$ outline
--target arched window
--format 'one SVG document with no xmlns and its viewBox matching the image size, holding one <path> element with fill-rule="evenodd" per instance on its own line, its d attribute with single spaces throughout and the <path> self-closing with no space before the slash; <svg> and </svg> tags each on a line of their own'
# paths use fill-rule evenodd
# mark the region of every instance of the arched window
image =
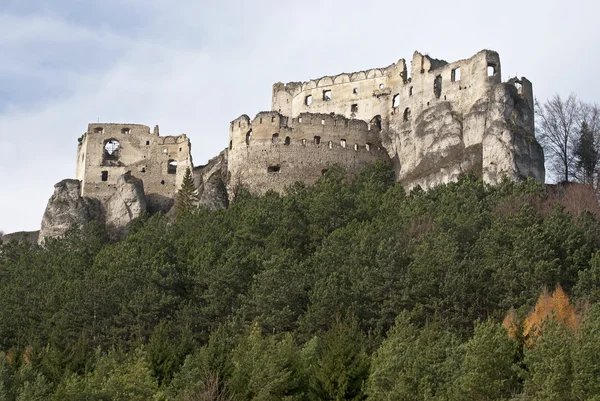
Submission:
<svg viewBox="0 0 600 401">
<path fill-rule="evenodd" d="M 280 134 L 276 133 L 272 135 L 272 144 L 277 145 L 279 142 L 279 135 Z"/>
<path fill-rule="evenodd" d="M 178 165 L 177 161 L 171 159 L 171 160 L 168 161 L 168 165 L 167 172 L 169 174 L 176 174 L 177 172 L 177 165 Z"/>
<path fill-rule="evenodd" d="M 288 136 L 286 136 L 284 143 L 284 145 L 290 145 L 290 137 Z"/>
<path fill-rule="evenodd" d="M 246 133 L 246 137 L 245 141 L 247 146 L 251 145 L 250 144 L 250 143 L 252 136 L 252 130 L 250 130 Z"/>
<path fill-rule="evenodd" d="M 403 115 L 403 119 L 405 122 L 409 121 L 410 117 L 411 117 L 411 113 L 410 108 L 407 107 L 404 111 Z"/>
<path fill-rule="evenodd" d="M 130 128 L 125 127 L 127 128 L 122 128 L 121 131 L 122 134 L 130 134 Z"/>
</svg>

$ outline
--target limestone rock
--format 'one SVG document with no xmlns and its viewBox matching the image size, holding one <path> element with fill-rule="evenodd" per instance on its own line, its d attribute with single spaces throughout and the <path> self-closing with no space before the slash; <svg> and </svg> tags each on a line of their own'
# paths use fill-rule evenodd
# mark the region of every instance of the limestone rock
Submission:
<svg viewBox="0 0 600 401">
<path fill-rule="evenodd" d="M 224 150 L 216 157 L 212 159 L 205 165 L 194 169 L 194 181 L 197 191 L 198 204 L 205 206 L 212 210 L 223 209 L 228 207 L 228 194 L 226 186 L 227 180 L 227 150 Z"/>
<path fill-rule="evenodd" d="M 117 180 L 113 193 L 103 205 L 104 219 L 107 231 L 111 236 L 116 237 L 123 235 L 126 231 L 127 225 L 134 219 L 138 217 L 147 210 L 146 198 L 144 194 L 144 186 L 141 180 L 129 174 L 123 174 Z"/>
<path fill-rule="evenodd" d="M 39 235 L 39 231 L 33 231 L 29 232 L 23 231 L 12 233 L 0 235 L 0 245 L 9 243 L 13 242 L 22 243 L 37 244 Z"/>
<path fill-rule="evenodd" d="M 43 243 L 45 238 L 50 237 L 59 237 L 64 236 L 66 232 L 72 229 L 81 227 L 93 220 L 100 220 L 101 216 L 100 205 L 99 201 L 87 198 L 81 196 L 81 184 L 79 180 L 67 179 L 56 183 L 54 193 L 49 200 L 42 221 L 38 242 Z"/>
</svg>

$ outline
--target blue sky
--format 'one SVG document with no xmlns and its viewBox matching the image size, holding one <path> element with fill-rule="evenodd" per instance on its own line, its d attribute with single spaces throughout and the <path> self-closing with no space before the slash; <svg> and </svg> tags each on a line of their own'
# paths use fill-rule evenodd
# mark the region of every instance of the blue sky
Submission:
<svg viewBox="0 0 600 401">
<path fill-rule="evenodd" d="M 388 65 L 403 57 L 409 61 L 415 49 L 449 61 L 470 57 L 483 48 L 500 52 L 504 80 L 517 74 L 533 81 L 535 94 L 541 101 L 556 92 L 565 95 L 573 91 L 583 100 L 600 102 L 600 86 L 595 67 L 600 64 L 600 26 L 597 22 L 600 6 L 594 1 L 500 1 L 496 2 L 431 0 L 427 2 L 306 0 L 301 2 L 223 0 L 218 2 L 177 0 L 0 0 L 0 231 L 39 230 L 42 213 L 57 181 L 74 177 L 77 139 L 92 121 L 122 122 L 160 125 L 162 135 L 186 133 L 192 139 L 194 164 L 202 164 L 227 146 L 228 122 L 243 114 L 251 115 L 270 108 L 271 86 L 276 81 L 294 81 Z"/>
</svg>

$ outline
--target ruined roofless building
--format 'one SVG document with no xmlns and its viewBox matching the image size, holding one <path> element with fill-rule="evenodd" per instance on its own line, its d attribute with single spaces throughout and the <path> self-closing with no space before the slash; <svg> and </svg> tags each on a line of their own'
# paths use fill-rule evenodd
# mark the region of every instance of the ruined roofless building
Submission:
<svg viewBox="0 0 600 401">
<path fill-rule="evenodd" d="M 176 194 L 181 185 L 182 179 L 187 167 L 192 168 L 191 147 L 190 142 L 186 135 L 160 137 L 158 127 L 151 132 L 148 126 L 136 124 L 117 124 L 100 123 L 89 124 L 87 132 L 83 135 L 78 146 L 77 159 L 76 178 L 81 181 L 81 196 L 97 199 L 103 204 L 114 194 L 118 178 L 127 173 L 142 180 L 148 212 L 168 211 L 172 205 Z"/>
<path fill-rule="evenodd" d="M 525 78 L 514 78 L 502 84 L 499 54 L 493 51 L 483 50 L 471 58 L 450 63 L 414 52 L 410 75 L 405 61 L 401 60 L 385 68 L 328 76 L 306 82 L 276 83 L 273 87 L 271 112 L 261 112 L 253 120 L 244 115 L 230 123 L 228 162 L 230 190 L 240 183 L 261 194 L 270 189 L 281 191 L 294 181 L 313 182 L 335 162 L 353 172 L 379 159 L 391 159 L 398 181 L 411 188 L 417 185 L 426 188 L 456 180 L 459 174 L 470 171 L 483 178 L 485 182 L 495 184 L 505 177 L 512 179 L 531 177 L 543 182 L 545 177 L 543 150 L 535 139 L 532 83 Z"/>
<path fill-rule="evenodd" d="M 118 227 L 136 216 L 129 206 L 138 195 L 124 193 L 126 186 L 143 182 L 143 194 L 136 208 L 153 212 L 170 210 L 187 167 L 192 168 L 198 192 L 198 202 L 213 208 L 226 206 L 240 184 L 257 194 L 271 190 L 280 191 L 297 181 L 313 183 L 333 164 L 339 164 L 352 173 L 381 159 L 391 161 L 397 180 L 409 189 L 418 185 L 426 189 L 456 180 L 460 173 L 473 172 L 488 183 L 495 184 L 503 178 L 518 179 L 529 177 L 544 181 L 544 154 L 534 135 L 533 92 L 531 82 L 524 78 L 514 78 L 502 83 L 500 60 L 496 52 L 483 50 L 471 58 L 450 63 L 415 52 L 409 70 L 404 59 L 385 68 L 329 76 L 305 82 L 277 83 L 272 88 L 272 111 L 258 113 L 253 119 L 243 115 L 230 123 L 228 148 L 205 166 L 193 168 L 190 141 L 185 135 L 160 137 L 157 126 L 152 133 L 149 127 L 135 124 L 90 124 L 78 146 L 76 178 L 81 182 L 81 196 L 99 200 L 106 224 Z"/>
</svg>

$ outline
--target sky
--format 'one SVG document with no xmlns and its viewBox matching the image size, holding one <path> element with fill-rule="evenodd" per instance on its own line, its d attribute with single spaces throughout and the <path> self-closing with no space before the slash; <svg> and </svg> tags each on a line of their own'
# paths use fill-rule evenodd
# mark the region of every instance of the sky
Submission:
<svg viewBox="0 0 600 401">
<path fill-rule="evenodd" d="M 573 92 L 584 101 L 600 102 L 600 83 L 596 71 L 600 61 L 600 3 L 593 1 L 518 0 L 491 1 L 431 0 L 426 1 L 290 0 L 0 0 L 0 231 L 38 230 L 43 213 L 57 181 L 75 176 L 77 140 L 92 121 L 159 125 L 161 135 L 187 134 L 191 138 L 194 165 L 204 164 L 228 145 L 228 123 L 243 113 L 253 117 L 257 112 L 270 109 L 272 83 L 304 80 L 388 65 L 402 58 L 410 60 L 415 50 L 449 61 L 467 58 L 486 48 L 500 53 L 503 79 L 518 75 L 532 80 L 536 97 L 542 101 L 555 93 L 566 95 Z"/>
</svg>

